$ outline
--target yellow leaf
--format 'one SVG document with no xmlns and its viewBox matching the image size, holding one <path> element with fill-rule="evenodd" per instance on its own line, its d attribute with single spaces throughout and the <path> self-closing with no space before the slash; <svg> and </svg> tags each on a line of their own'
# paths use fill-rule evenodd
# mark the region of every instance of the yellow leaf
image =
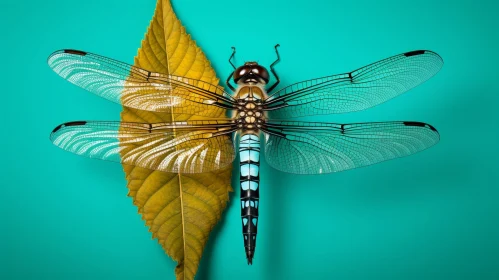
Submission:
<svg viewBox="0 0 499 280">
<path fill-rule="evenodd" d="M 168 255 L 178 262 L 175 272 L 177 279 L 193 279 L 198 268 L 203 249 L 214 226 L 220 219 L 228 200 L 228 193 L 231 189 L 230 185 L 231 167 L 211 173 L 195 174 L 184 174 L 166 173 L 130 166 L 124 166 L 130 195 L 152 234 L 162 246 Z M 161 73 L 177 75 L 200 80 L 216 85 L 219 81 L 207 58 L 187 33 L 174 13 L 169 0 L 158 0 L 155 13 L 135 60 L 135 65 L 148 70 Z M 174 115 L 166 113 L 156 113 L 124 108 L 121 114 L 122 121 L 135 122 L 166 122 L 193 119 L 191 114 Z M 222 112 L 218 117 L 225 117 Z"/>
</svg>

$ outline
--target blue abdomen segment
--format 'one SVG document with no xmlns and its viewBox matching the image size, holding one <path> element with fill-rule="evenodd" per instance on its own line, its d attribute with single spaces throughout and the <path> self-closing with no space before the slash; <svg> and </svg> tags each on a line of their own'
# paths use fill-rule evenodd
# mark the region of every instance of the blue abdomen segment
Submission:
<svg viewBox="0 0 499 280">
<path fill-rule="evenodd" d="M 251 264 L 254 255 L 256 244 L 256 239 L 258 219 L 259 197 L 259 179 L 260 157 L 260 141 L 258 135 L 254 134 L 242 134 L 240 141 L 240 146 L 239 150 L 240 160 L 240 186 L 241 210 L 243 233 L 244 243 L 248 264 Z"/>
</svg>

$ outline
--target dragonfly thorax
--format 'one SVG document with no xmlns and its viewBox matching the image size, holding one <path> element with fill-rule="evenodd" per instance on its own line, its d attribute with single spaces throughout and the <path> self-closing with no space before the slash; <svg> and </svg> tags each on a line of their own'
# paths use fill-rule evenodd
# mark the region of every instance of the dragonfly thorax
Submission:
<svg viewBox="0 0 499 280">
<path fill-rule="evenodd" d="M 265 91 L 261 87 L 257 86 L 241 86 L 236 92 L 236 96 L 238 104 L 236 119 L 239 128 L 246 130 L 258 130 L 264 122 L 264 115 L 262 109 L 262 99 L 265 95 Z"/>
</svg>

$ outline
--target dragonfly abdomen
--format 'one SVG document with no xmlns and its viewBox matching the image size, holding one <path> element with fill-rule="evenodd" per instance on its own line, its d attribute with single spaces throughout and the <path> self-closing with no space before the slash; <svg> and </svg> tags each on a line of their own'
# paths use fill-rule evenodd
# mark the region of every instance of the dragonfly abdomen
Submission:
<svg viewBox="0 0 499 280">
<path fill-rule="evenodd" d="M 256 239 L 258 219 L 259 195 L 259 177 L 260 155 L 260 141 L 258 135 L 253 133 L 246 133 L 241 136 L 239 152 L 240 154 L 240 184 L 241 212 L 244 242 L 244 243 L 248 264 L 252 264 L 252 260 L 254 255 L 256 244 Z"/>
</svg>

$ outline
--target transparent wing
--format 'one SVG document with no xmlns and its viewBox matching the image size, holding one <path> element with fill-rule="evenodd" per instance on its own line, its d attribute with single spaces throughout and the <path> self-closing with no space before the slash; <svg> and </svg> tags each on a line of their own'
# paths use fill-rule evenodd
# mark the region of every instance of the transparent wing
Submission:
<svg viewBox="0 0 499 280">
<path fill-rule="evenodd" d="M 297 83 L 282 89 L 266 99 L 265 106 L 269 113 L 269 117 L 273 119 L 279 119 L 324 114 L 344 113 L 362 110 L 378 105 L 407 91 L 429 79 L 441 69 L 443 61 L 439 55 L 433 52 L 425 50 L 420 50 L 397 55 L 377 62 L 348 73 L 320 78 Z"/>
<path fill-rule="evenodd" d="M 281 171 L 302 174 L 315 174 L 335 172 L 366 166 L 387 160 L 410 155 L 431 147 L 439 141 L 439 135 L 436 129 L 428 124 L 417 122 L 390 122 L 346 124 L 295 122 L 268 122 L 263 130 L 265 134 L 265 158 L 269 165 Z"/>
<path fill-rule="evenodd" d="M 59 75 L 70 82 L 99 96 L 124 106 L 142 110 L 180 114 L 188 114 L 209 117 L 216 117 L 223 115 L 224 109 L 233 108 L 234 100 L 222 87 L 209 84 L 202 81 L 170 75 L 155 73 L 118 61 L 91 53 L 74 50 L 59 50 L 48 57 L 48 65 Z"/>
<path fill-rule="evenodd" d="M 235 129 L 232 121 L 195 121 L 151 124 L 147 123 L 105 122 L 92 122 L 79 121 L 62 124 L 56 127 L 50 135 L 50 139 L 56 146 L 79 155 L 118 162 L 166 172 L 195 173 L 206 172 L 222 168 L 232 163 L 235 157 L 234 149 L 230 135 Z"/>
</svg>

